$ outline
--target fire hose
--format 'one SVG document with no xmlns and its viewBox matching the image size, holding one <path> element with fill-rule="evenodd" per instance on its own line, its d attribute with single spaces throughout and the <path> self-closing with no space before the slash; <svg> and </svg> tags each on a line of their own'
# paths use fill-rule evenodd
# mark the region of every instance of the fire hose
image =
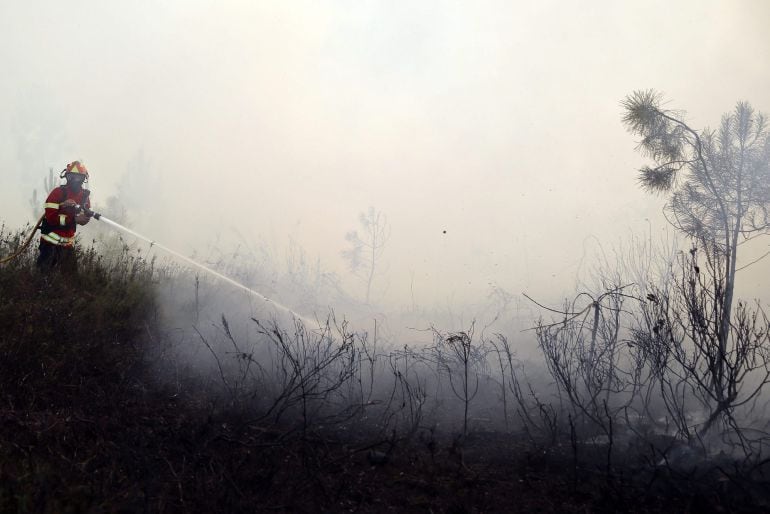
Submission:
<svg viewBox="0 0 770 514">
<path fill-rule="evenodd" d="M 24 252 L 31 242 L 35 233 L 40 227 L 45 216 L 43 213 L 40 217 L 24 242 L 17 250 L 10 255 L 1 259 L 0 260 L 0 265 L 6 264 L 19 256 Z M 86 216 L 95 218 L 97 220 L 101 218 L 101 214 L 100 214 L 82 206 L 78 205 L 76 207 L 79 212 L 83 212 Z"/>
<path fill-rule="evenodd" d="M 39 229 L 42 222 L 44 218 L 44 215 L 41 215 L 34 227 L 31 231 L 25 242 L 13 253 L 10 256 L 0 259 L 0 265 L 5 264 L 16 258 L 24 252 L 31 242 L 34 236 L 35 232 Z"/>
<path fill-rule="evenodd" d="M 291 309 L 236 281 L 204 265 L 197 262 L 190 258 L 136 232 L 100 214 L 80 205 L 76 205 L 77 210 L 89 217 L 92 217 L 105 223 L 119 230 L 129 234 L 167 252 L 181 260 L 218 278 L 236 287 L 245 291 L 266 303 L 270 304 L 276 308 L 289 314 L 296 319 L 301 321 L 308 326 L 314 326 L 319 324 L 318 320 L 309 318 L 301 315 Z M 41 216 L 37 223 L 24 244 L 11 255 L 0 260 L 0 264 L 4 264 L 17 257 L 24 251 L 31 241 L 35 232 L 40 226 L 45 216 Z"/>
</svg>

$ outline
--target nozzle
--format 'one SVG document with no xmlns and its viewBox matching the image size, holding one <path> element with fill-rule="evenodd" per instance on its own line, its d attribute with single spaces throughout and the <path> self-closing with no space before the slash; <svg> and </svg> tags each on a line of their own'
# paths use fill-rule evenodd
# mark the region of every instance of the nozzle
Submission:
<svg viewBox="0 0 770 514">
<path fill-rule="evenodd" d="M 77 205 L 78 209 L 83 212 L 86 216 L 95 218 L 95 219 L 99 220 L 101 216 L 101 214 L 85 207 L 83 206 Z"/>
</svg>

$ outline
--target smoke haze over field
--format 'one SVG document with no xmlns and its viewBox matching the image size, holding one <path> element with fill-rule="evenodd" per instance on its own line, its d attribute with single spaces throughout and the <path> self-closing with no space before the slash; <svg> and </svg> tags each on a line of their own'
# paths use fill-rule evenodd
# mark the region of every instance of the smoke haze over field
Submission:
<svg viewBox="0 0 770 514">
<path fill-rule="evenodd" d="M 264 243 L 279 253 L 292 241 L 360 297 L 361 283 L 350 278 L 340 252 L 346 248 L 345 233 L 357 227 L 358 214 L 371 206 L 387 215 L 392 231 L 382 258 L 388 272 L 377 280 L 375 298 L 392 305 L 454 303 L 483 299 L 494 285 L 515 294 L 524 291 L 552 299 L 573 290 L 575 277 L 599 241 L 607 248 L 630 234 L 661 234 L 667 227 L 660 213 L 664 200 L 639 190 L 634 172 L 644 161 L 621 123 L 620 101 L 634 89 L 654 88 L 664 92 L 672 108 L 687 109 L 692 127 L 715 126 L 737 100 L 748 100 L 760 111 L 770 112 L 770 68 L 762 56 L 769 43 L 770 4 L 764 1 L 532 2 L 376 2 L 372 1 L 296 2 L 205 1 L 63 2 L 0 2 L 0 153 L 2 220 L 15 227 L 33 219 L 28 200 L 51 166 L 56 172 L 73 159 L 82 158 L 91 171 L 94 202 L 103 207 L 111 194 L 122 198 L 133 229 L 184 253 L 204 253 L 216 242 Z"/>
</svg>

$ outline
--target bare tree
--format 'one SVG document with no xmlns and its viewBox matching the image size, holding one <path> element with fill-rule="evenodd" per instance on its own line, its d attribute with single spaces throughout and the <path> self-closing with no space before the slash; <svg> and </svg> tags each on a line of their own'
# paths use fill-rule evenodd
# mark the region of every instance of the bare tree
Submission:
<svg viewBox="0 0 770 514">
<path fill-rule="evenodd" d="M 47 177 L 43 179 L 43 187 L 42 196 L 38 197 L 38 190 L 35 188 L 29 201 L 29 204 L 33 214 L 33 219 L 37 219 L 43 213 L 43 204 L 48 194 L 56 187 L 57 183 L 56 179 L 54 177 L 53 168 L 49 168 Z"/>
<path fill-rule="evenodd" d="M 448 376 L 450 389 L 456 398 L 462 402 L 463 408 L 463 437 L 468 435 L 469 406 L 479 392 L 479 374 L 488 372 L 487 351 L 484 339 L 478 339 L 475 343 L 473 338 L 475 325 L 475 320 L 471 325 L 469 330 L 444 334 L 433 328 L 435 345 L 427 350 L 425 357 L 436 364 L 440 372 Z"/>
<path fill-rule="evenodd" d="M 750 405 L 759 395 L 770 380 L 770 323 L 759 305 L 752 308 L 744 302 L 738 301 L 731 320 L 727 343 L 723 346 L 718 344 L 721 305 L 714 292 L 723 287 L 724 279 L 719 273 L 723 263 L 718 259 L 698 262 L 698 251 L 694 248 L 679 257 L 681 270 L 676 281 L 669 289 L 655 289 L 641 306 L 638 329 L 633 330 L 635 342 L 659 384 L 661 398 L 677 431 L 689 439 L 705 435 L 720 420 L 738 436 L 738 441 L 749 454 L 751 449 L 742 433 L 742 428 L 734 413 L 737 408 Z M 708 417 L 694 431 L 691 426 L 687 414 L 693 404 L 708 409 Z"/>
<path fill-rule="evenodd" d="M 631 404 L 638 392 L 638 384 L 635 380 L 635 367 L 630 359 L 625 358 L 621 342 L 622 316 L 625 311 L 625 302 L 636 299 L 624 291 L 631 286 L 604 282 L 602 294 L 581 293 L 560 311 L 548 309 L 559 314 L 562 318 L 554 322 L 537 321 L 536 335 L 548 369 L 555 381 L 560 395 L 565 395 L 572 409 L 571 422 L 584 418 L 609 435 L 613 418 Z"/>
<path fill-rule="evenodd" d="M 370 206 L 367 212 L 359 214 L 359 223 L 362 231 L 354 230 L 348 232 L 344 238 L 350 243 L 350 248 L 342 252 L 343 257 L 348 261 L 349 268 L 365 281 L 365 303 L 370 304 L 372 285 L 377 272 L 381 269 L 381 259 L 385 246 L 390 235 L 390 227 L 384 214 Z"/>
<path fill-rule="evenodd" d="M 740 334 L 746 327 L 746 312 L 742 309 L 733 314 L 737 255 L 740 242 L 767 233 L 770 223 L 768 208 L 770 201 L 770 135 L 765 117 L 746 102 L 738 102 L 733 111 L 724 115 L 717 130 L 696 131 L 684 121 L 684 113 L 662 108 L 662 96 L 654 91 L 636 91 L 623 101 L 625 112 L 623 121 L 630 132 L 641 137 L 638 150 L 653 160 L 653 166 L 645 166 L 640 170 L 639 183 L 649 192 L 670 194 L 665 210 L 670 223 L 691 238 L 694 243 L 678 296 L 682 302 L 683 315 L 673 323 L 681 328 L 680 340 L 669 338 L 666 343 L 683 352 L 685 342 L 695 346 L 696 355 L 680 359 L 690 373 L 698 372 L 692 359 L 697 358 L 707 363 L 704 376 L 698 375 L 697 390 L 710 400 L 711 409 L 706 429 L 721 415 L 729 416 L 737 404 L 743 367 L 736 368 L 735 356 L 746 354 Z M 659 333 L 673 333 L 667 313 L 660 313 L 649 328 L 653 337 L 660 341 Z M 706 265 L 698 266 L 698 254 L 704 257 Z"/>
</svg>

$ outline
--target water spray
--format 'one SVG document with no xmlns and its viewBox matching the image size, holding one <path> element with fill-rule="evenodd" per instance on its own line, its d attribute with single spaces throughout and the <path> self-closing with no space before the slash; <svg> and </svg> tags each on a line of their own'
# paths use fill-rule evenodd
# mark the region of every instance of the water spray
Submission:
<svg viewBox="0 0 770 514">
<path fill-rule="evenodd" d="M 291 309 L 240 283 L 204 265 L 197 262 L 192 259 L 134 231 L 98 213 L 84 207 L 80 207 L 85 214 L 146 242 L 150 244 L 151 247 L 155 246 L 195 267 L 200 269 L 238 288 L 243 290 L 263 301 L 272 305 L 278 309 L 289 314 L 295 318 L 300 320 L 307 325 L 311 326 L 319 324 L 317 320 L 312 320 L 295 312 Z"/>
</svg>

